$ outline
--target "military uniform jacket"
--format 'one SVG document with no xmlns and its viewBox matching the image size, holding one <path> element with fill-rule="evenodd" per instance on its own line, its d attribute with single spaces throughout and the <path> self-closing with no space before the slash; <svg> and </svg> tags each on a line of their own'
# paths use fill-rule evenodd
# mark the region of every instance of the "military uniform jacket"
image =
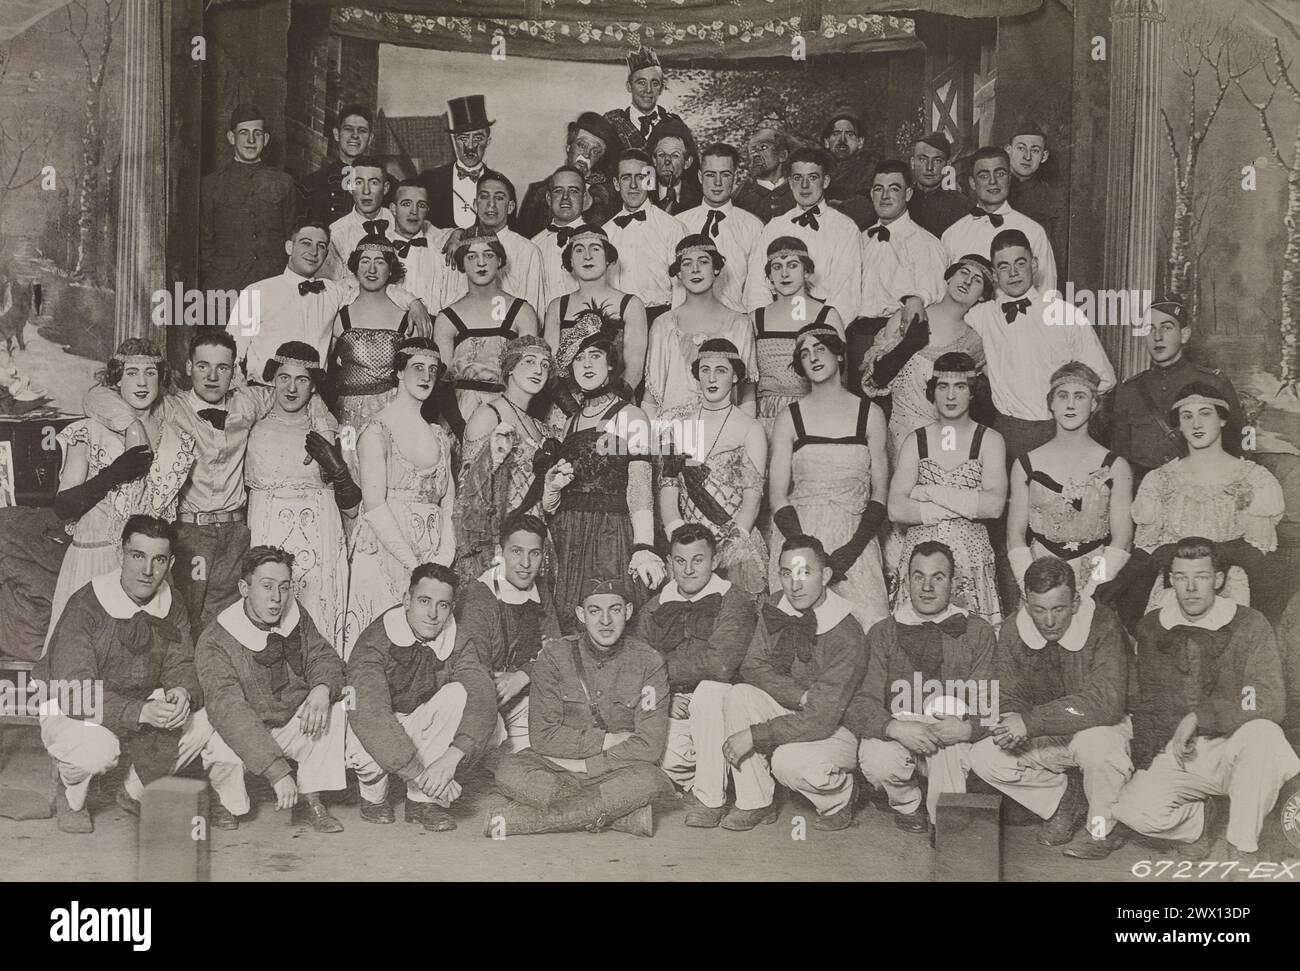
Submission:
<svg viewBox="0 0 1300 971">
<path fill-rule="evenodd" d="M 308 215 L 328 226 L 353 208 L 354 201 L 350 192 L 344 188 L 345 166 L 337 158 L 329 160 L 320 168 L 302 179 L 298 186 L 298 198 L 299 212 Z"/>
<path fill-rule="evenodd" d="M 284 245 L 293 227 L 297 206 L 297 194 L 291 177 L 260 162 L 246 164 L 232 160 L 223 168 L 203 178 L 201 184 L 201 258 L 204 286 L 210 289 L 239 290 L 257 280 L 278 274 L 286 264 Z"/>
</svg>

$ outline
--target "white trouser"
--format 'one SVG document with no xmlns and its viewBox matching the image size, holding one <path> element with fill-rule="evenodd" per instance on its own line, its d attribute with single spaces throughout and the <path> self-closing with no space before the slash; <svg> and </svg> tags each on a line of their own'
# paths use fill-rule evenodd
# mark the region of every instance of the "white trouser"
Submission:
<svg viewBox="0 0 1300 971">
<path fill-rule="evenodd" d="M 530 747 L 528 720 L 529 698 L 527 693 L 517 697 L 499 712 L 497 722 L 497 738 L 503 740 L 498 743 L 506 752 L 513 753 L 520 752 Z"/>
<path fill-rule="evenodd" d="M 1133 773 L 1128 744 L 1132 737 L 1131 720 L 1127 717 L 1114 726 L 1097 726 L 1077 732 L 1072 736 L 1043 736 L 1031 739 L 1016 751 L 1008 752 L 997 747 L 990 736 L 975 744 L 969 753 L 970 767 L 982 779 L 1044 819 L 1050 818 L 1056 811 L 1068 785 L 1066 769 L 1081 768 L 1088 805 L 1087 827 L 1093 835 L 1109 834 L 1115 823 L 1113 810 L 1120 791 Z"/>
<path fill-rule="evenodd" d="M 117 765 L 120 754 L 120 743 L 116 735 L 103 725 L 67 717 L 54 706 L 41 714 L 40 725 L 42 742 L 50 756 L 55 760 L 70 809 L 77 811 L 84 807 L 91 779 L 112 769 Z M 178 770 L 194 760 L 214 733 L 204 709 L 190 714 L 183 728 L 179 742 L 178 755 L 173 771 Z M 132 797 L 139 800 L 143 793 L 143 786 L 132 765 L 125 781 L 125 788 Z M 149 697 L 151 701 L 165 699 L 164 689 L 158 688 Z"/>
<path fill-rule="evenodd" d="M 775 780 L 808 798 L 821 816 L 832 815 L 850 805 L 853 793 L 853 770 L 857 763 L 857 738 L 841 725 L 829 738 L 815 741 L 791 743 L 778 746 L 770 759 L 755 751 L 732 770 L 736 791 L 736 808 L 744 810 L 760 809 L 773 804 Z M 727 737 L 751 726 L 791 713 L 763 690 L 748 684 L 736 684 L 728 692 L 724 701 L 724 731 Z"/>
<path fill-rule="evenodd" d="M 302 732 L 300 717 L 306 705 L 306 701 L 284 726 L 268 730 L 285 756 L 298 762 L 296 780 L 299 791 L 304 794 L 343 790 L 346 784 L 344 768 L 344 745 L 347 728 L 345 704 L 340 700 L 330 707 L 327 731 L 315 740 Z M 246 815 L 250 808 L 244 777 L 244 765 L 241 759 L 218 734 L 213 733 L 201 753 L 205 770 L 209 770 L 211 783 L 223 806 L 235 816 Z"/>
<path fill-rule="evenodd" d="M 1120 794 L 1114 813 L 1116 819 L 1142 835 L 1182 842 L 1194 842 L 1202 835 L 1205 797 L 1228 795 L 1230 804 L 1226 835 L 1229 842 L 1243 852 L 1257 852 L 1259 834 L 1265 817 L 1272 810 L 1282 786 L 1300 771 L 1300 762 L 1277 724 L 1265 719 L 1253 719 L 1227 737 L 1196 737 L 1196 755 L 1179 768 L 1168 746 L 1157 755 L 1148 769 L 1138 771 Z"/>
<path fill-rule="evenodd" d="M 944 792 L 962 793 L 966 792 L 966 775 L 970 768 L 971 743 L 961 742 L 941 747 L 935 754 L 927 756 L 914 754 L 897 741 L 867 737 L 860 742 L 858 748 L 858 765 L 869 783 L 886 791 L 891 808 L 902 814 L 914 814 L 922 801 L 918 774 L 928 779 L 926 807 L 932 822 L 936 817 L 939 794 Z M 904 712 L 894 716 L 914 719 L 932 724 L 938 720 L 930 716 L 917 716 Z"/>
<path fill-rule="evenodd" d="M 467 696 L 464 686 L 457 682 L 449 682 L 424 703 L 408 714 L 395 713 L 396 718 L 416 748 L 422 764 L 426 767 L 446 753 L 452 742 L 462 718 Z M 387 800 L 390 775 L 365 750 L 350 727 L 347 733 L 346 766 L 356 771 L 361 797 L 369 803 L 381 803 Z M 451 800 L 433 799 L 408 782 L 407 797 L 412 802 L 434 802 L 445 808 Z"/>
<path fill-rule="evenodd" d="M 702 805 L 712 808 L 721 808 L 725 803 L 727 765 L 721 749 L 726 739 L 723 709 L 724 701 L 733 685 L 712 681 L 701 681 L 691 693 L 674 696 L 674 702 L 681 696 L 689 700 L 689 713 L 687 719 L 670 718 L 666 751 L 662 761 L 662 769 L 679 787 L 693 792 Z"/>
</svg>

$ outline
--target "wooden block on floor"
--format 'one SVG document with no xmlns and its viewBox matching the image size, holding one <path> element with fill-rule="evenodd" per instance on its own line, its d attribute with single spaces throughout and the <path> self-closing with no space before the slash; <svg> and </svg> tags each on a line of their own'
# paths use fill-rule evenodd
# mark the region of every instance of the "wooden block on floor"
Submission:
<svg viewBox="0 0 1300 971">
<path fill-rule="evenodd" d="M 138 850 L 138 879 L 142 881 L 192 882 L 207 881 L 209 873 L 208 793 L 206 781 L 167 777 L 146 785 L 142 798 Z"/>
<path fill-rule="evenodd" d="M 934 878 L 935 882 L 998 882 L 1000 878 L 1001 836 L 1000 832 L 1001 796 L 964 793 L 943 793 L 939 796 L 937 809 Z"/>
</svg>

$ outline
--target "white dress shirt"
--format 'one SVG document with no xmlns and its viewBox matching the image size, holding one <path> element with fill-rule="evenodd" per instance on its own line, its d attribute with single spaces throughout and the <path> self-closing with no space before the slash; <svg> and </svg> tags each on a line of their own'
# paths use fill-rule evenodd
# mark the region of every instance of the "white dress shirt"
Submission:
<svg viewBox="0 0 1300 971">
<path fill-rule="evenodd" d="M 563 249 L 558 243 L 558 234 L 547 228 L 535 235 L 531 241 L 538 248 L 541 264 L 542 311 L 538 318 L 543 316 L 546 308 L 558 297 L 574 292 L 578 289 L 578 282 L 568 271 L 564 270 L 561 262 Z M 551 221 L 548 225 L 575 228 L 583 223 L 580 217 L 569 223 L 558 223 Z"/>
<path fill-rule="evenodd" d="M 531 305 L 540 318 L 546 308 L 542 303 L 542 270 L 541 255 L 537 247 L 531 241 L 507 227 L 503 227 L 495 233 L 506 253 L 506 266 L 499 276 L 499 281 L 503 290 L 513 296 L 521 298 Z M 468 294 L 468 282 L 464 273 L 455 271 L 454 266 L 446 278 L 446 288 L 440 307 L 446 307 Z"/>
<path fill-rule="evenodd" d="M 808 292 L 815 298 L 833 306 L 846 325 L 857 317 L 862 287 L 862 249 L 859 230 L 853 220 L 833 209 L 824 200 L 816 206 L 818 230 L 793 222 L 805 212 L 797 205 L 786 213 L 774 217 L 765 226 L 752 251 L 745 284 L 746 311 L 752 311 L 773 302 L 765 271 L 768 245 L 779 236 L 792 236 L 804 240 L 815 267 Z"/>
<path fill-rule="evenodd" d="M 474 208 L 477 191 L 477 182 L 484 169 L 482 165 L 472 170 L 470 179 L 463 179 L 460 175 L 461 167 L 458 162 L 453 162 L 451 185 L 452 196 L 450 201 L 452 216 L 458 228 L 468 228 L 474 224 L 477 218 Z"/>
<path fill-rule="evenodd" d="M 922 228 L 905 212 L 883 228 L 889 232 L 889 240 L 885 241 L 864 231 L 861 235 L 863 273 L 859 314 L 870 317 L 886 317 L 897 311 L 904 297 L 910 295 L 918 296 L 927 305 L 940 299 L 945 293 L 944 275 L 948 262 L 940 240 Z"/>
<path fill-rule="evenodd" d="M 715 283 L 715 292 L 720 300 L 731 309 L 744 313 L 744 286 L 752 251 L 764 228 L 762 221 L 748 211 L 738 208 L 730 200 L 716 208 L 705 203 L 677 215 L 690 234 L 702 234 L 710 212 L 716 210 L 722 216 L 716 223 L 718 235 L 708 234 L 726 261 L 726 265 Z M 685 299 L 685 291 L 679 280 L 673 280 L 673 306 L 680 305 Z"/>
<path fill-rule="evenodd" d="M 1038 260 L 1038 270 L 1034 277 L 1034 284 L 1041 292 L 1046 293 L 1056 288 L 1057 282 L 1055 256 L 1050 242 L 1042 225 L 1014 209 L 1005 202 L 992 213 L 1002 217 L 1002 226 L 994 227 L 991 220 L 985 216 L 974 218 L 969 212 L 954 223 L 943 233 L 942 242 L 949 265 L 970 252 L 991 259 L 990 248 L 994 237 L 1004 229 L 1018 229 L 1027 236 L 1033 256 Z"/>
<path fill-rule="evenodd" d="M 668 269 L 675 257 L 675 246 L 686 233 L 685 227 L 679 219 L 654 206 L 647 198 L 639 211 L 646 213 L 645 221 L 631 221 L 626 228 L 619 227 L 615 219 L 631 214 L 626 207 L 603 225 L 607 235 L 618 251 L 620 257 L 610 273 L 609 282 L 614 288 L 636 295 L 647 308 L 670 305 L 672 297 L 672 282 Z"/>
<path fill-rule="evenodd" d="M 363 215 L 354 208 L 330 224 L 330 242 L 326 261 L 319 275 L 324 278 L 342 282 L 349 279 L 355 280 L 355 276 L 347 269 L 347 262 L 360 240 L 367 235 L 364 223 L 377 220 L 385 224 L 384 235 L 393 236 L 394 218 L 390 212 L 382 207 L 370 216 Z"/>
<path fill-rule="evenodd" d="M 451 284 L 451 278 L 462 276 L 454 268 L 448 265 L 442 251 L 451 230 L 435 227 L 426 222 L 421 232 L 412 237 L 405 237 L 395 226 L 389 237 L 397 244 L 420 238 L 426 239 L 426 246 L 408 246 L 406 255 L 398 257 L 406 270 L 400 285 L 424 303 L 432 318 L 446 305 L 442 301 Z"/>
<path fill-rule="evenodd" d="M 1103 394 L 1115 386 L 1115 372 L 1091 325 L 1080 309 L 1060 299 L 1048 300 L 1034 287 L 1022 296 L 1030 301 L 1028 310 L 1018 313 L 1013 323 L 1007 322 L 1003 305 L 1013 299 L 998 291 L 993 300 L 976 305 L 967 315 L 967 322 L 981 337 L 986 358 L 994 405 L 1004 415 L 1028 421 L 1044 421 L 1053 419 L 1046 400 L 1053 371 L 1071 361 L 1079 361 L 1091 367 L 1101 377 L 1100 390 Z"/>
</svg>

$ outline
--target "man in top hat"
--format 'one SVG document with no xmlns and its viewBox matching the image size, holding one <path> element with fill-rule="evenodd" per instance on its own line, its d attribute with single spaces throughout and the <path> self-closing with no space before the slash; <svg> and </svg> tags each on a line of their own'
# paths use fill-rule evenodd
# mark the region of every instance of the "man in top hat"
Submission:
<svg viewBox="0 0 1300 971">
<path fill-rule="evenodd" d="M 484 168 L 486 151 L 491 141 L 491 128 L 495 121 L 488 118 L 483 94 L 449 99 L 450 136 L 455 154 L 455 160 L 445 165 L 426 170 L 418 175 L 429 190 L 429 220 L 436 227 L 450 229 L 465 229 L 473 225 L 477 217 L 474 208 L 478 180 Z"/>
<path fill-rule="evenodd" d="M 952 145 L 946 136 L 936 131 L 924 135 L 913 144 L 910 162 L 914 179 L 914 191 L 908 205 L 909 213 L 914 221 L 929 233 L 940 238 L 947 229 L 970 210 L 970 200 L 954 187 L 959 184 L 954 173 L 951 177 L 951 187 L 944 182 L 949 178 L 949 166 L 952 160 Z"/>
<path fill-rule="evenodd" d="M 613 126 L 620 143 L 617 148 L 648 149 L 652 130 L 667 119 L 683 122 L 679 116 L 659 106 L 658 102 L 666 87 L 663 70 L 655 50 L 646 46 L 627 54 L 628 77 L 625 85 L 633 102 L 629 107 L 614 109 L 605 113 L 605 119 Z"/>
<path fill-rule="evenodd" d="M 765 224 L 774 217 L 789 211 L 795 206 L 794 196 L 785 175 L 785 167 L 790 151 L 789 141 L 785 134 L 772 127 L 760 127 L 751 136 L 747 146 L 749 161 L 748 178 L 734 196 L 735 204 L 755 215 Z"/>
<path fill-rule="evenodd" d="M 824 124 L 821 134 L 823 145 L 835 159 L 830 174 L 830 185 L 826 194 L 827 203 L 849 216 L 862 231 L 876 220 L 871 198 L 871 180 L 875 161 L 864 150 L 865 141 L 862 121 L 856 113 L 841 109 Z"/>
<path fill-rule="evenodd" d="M 670 782 L 658 765 L 665 752 L 671 701 L 666 665 L 660 653 L 625 629 L 634 609 L 622 577 L 592 577 L 583 583 L 581 603 L 574 608 L 582 633 L 547 641 L 533 666 L 529 705 L 529 750 L 501 755 L 496 771 L 496 784 L 506 799 L 488 809 L 483 835 L 499 838 L 523 834 L 612 828 L 648 837 L 653 835 L 652 800 L 673 790 Z"/>
<path fill-rule="evenodd" d="M 1182 857 L 1199 860 L 1208 855 L 1216 834 L 1211 796 L 1229 796 L 1225 859 L 1252 868 L 1257 861 L 1261 827 L 1286 782 L 1300 773 L 1300 761 L 1279 728 L 1285 712 L 1285 689 L 1277 642 L 1271 625 L 1262 614 L 1221 595 L 1226 570 L 1215 543 L 1201 537 L 1187 537 L 1178 542 L 1168 573 L 1176 598 L 1145 616 L 1137 628 L 1136 679 L 1137 697 L 1133 705 L 1133 756 L 1139 769 L 1119 797 L 1114 817 L 1141 835 L 1175 841 Z M 1097 842 L 1086 858 L 1104 858 L 1118 841 Z"/>
<path fill-rule="evenodd" d="M 1172 299 L 1151 304 L 1144 338 L 1151 362 L 1149 368 L 1122 383 L 1115 393 L 1112 427 L 1112 448 L 1132 465 L 1136 487 L 1147 472 L 1183 455 L 1184 441 L 1177 428 L 1169 426 L 1167 417 L 1180 390 L 1196 381 L 1214 387 L 1228 406 L 1230 417 L 1221 437 L 1225 450 L 1234 455 L 1242 453 L 1242 413 L 1239 398 L 1231 382 L 1220 370 L 1191 359 L 1187 352 L 1192 333 L 1191 323 L 1182 304 Z"/>
<path fill-rule="evenodd" d="M 623 207 L 603 227 L 620 255 L 609 278 L 612 286 L 639 297 L 646 309 L 647 327 L 671 307 L 672 283 L 669 268 L 675 258 L 675 247 L 686 234 L 685 226 L 676 218 L 651 203 L 655 178 L 654 166 L 649 154 L 638 149 L 625 149 L 619 156 L 617 166 L 617 187 Z"/>
<path fill-rule="evenodd" d="M 651 135 L 649 150 L 656 167 L 656 182 L 654 204 L 672 215 L 678 215 L 692 208 L 699 203 L 701 197 L 698 150 L 694 139 L 686 125 L 674 119 L 667 119 L 656 126 Z"/>
<path fill-rule="evenodd" d="M 262 156 L 270 140 L 263 111 L 256 104 L 240 103 L 231 114 L 227 138 L 234 151 L 226 165 L 202 179 L 200 193 L 201 221 L 200 251 L 204 287 L 213 290 L 239 290 L 250 283 L 279 272 L 284 264 L 282 245 L 294 222 L 297 197 L 292 177 L 263 163 Z M 206 321 L 215 326 L 219 321 Z"/>
<path fill-rule="evenodd" d="M 374 111 L 365 105 L 355 103 L 342 106 L 332 132 L 337 154 L 318 169 L 302 179 L 298 186 L 298 215 L 328 225 L 348 212 L 355 205 L 350 188 L 351 165 L 354 160 L 366 154 L 371 144 L 374 121 Z"/>
<path fill-rule="evenodd" d="M 712 239 L 725 260 L 725 265 L 717 280 L 716 291 L 720 300 L 734 311 L 745 312 L 744 293 L 746 275 L 755 246 L 763 230 L 763 223 L 758 217 L 736 205 L 733 200 L 740 157 L 739 152 L 732 146 L 719 142 L 707 146 L 703 151 L 700 166 L 702 201 L 700 205 L 681 213 L 678 217 L 690 234 L 702 234 Z M 675 303 L 685 299 L 678 282 L 674 287 Z"/>
<path fill-rule="evenodd" d="M 319 276 L 341 282 L 356 279 L 346 266 L 357 243 L 366 236 L 388 236 L 392 228 L 392 217 L 383 207 L 388 189 L 388 175 L 379 159 L 369 156 L 362 156 L 353 161 L 350 182 L 351 193 L 354 203 L 353 208 L 330 225 L 328 256 Z"/>
<path fill-rule="evenodd" d="M 567 219 L 558 220 L 552 206 L 553 177 L 529 184 L 519 208 L 516 221 L 518 232 L 531 238 L 544 231 L 553 222 L 571 223 L 584 218 L 593 225 L 600 225 L 611 216 L 617 205 L 617 194 L 611 185 L 609 162 L 617 155 L 620 144 L 613 126 L 597 112 L 585 111 L 567 126 L 564 166 L 575 168 L 582 176 L 586 196 L 578 200 L 579 209 Z"/>
<path fill-rule="evenodd" d="M 546 199 L 550 220 L 531 240 L 540 253 L 542 272 L 542 304 L 545 309 L 554 299 L 576 291 L 578 282 L 564 265 L 563 255 L 572 236 L 584 223 L 583 212 L 585 208 L 594 208 L 590 201 L 589 188 L 581 170 L 571 165 L 563 165 L 550 175 L 546 181 Z"/>
</svg>

